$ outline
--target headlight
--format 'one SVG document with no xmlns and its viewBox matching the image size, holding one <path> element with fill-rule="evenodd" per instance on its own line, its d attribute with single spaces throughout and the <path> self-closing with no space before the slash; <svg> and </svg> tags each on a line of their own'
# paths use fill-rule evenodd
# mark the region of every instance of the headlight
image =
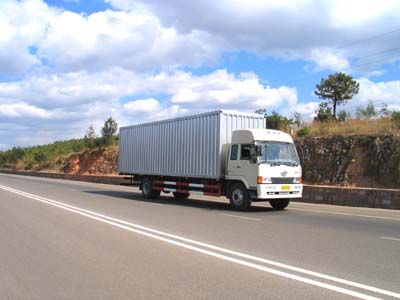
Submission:
<svg viewBox="0 0 400 300">
<path fill-rule="evenodd" d="M 295 177 L 293 181 L 294 184 L 300 184 L 304 181 L 302 181 L 302 177 Z"/>
<path fill-rule="evenodd" d="M 257 179 L 257 184 L 270 183 L 272 183 L 272 181 L 271 177 L 266 177 L 258 176 Z"/>
</svg>

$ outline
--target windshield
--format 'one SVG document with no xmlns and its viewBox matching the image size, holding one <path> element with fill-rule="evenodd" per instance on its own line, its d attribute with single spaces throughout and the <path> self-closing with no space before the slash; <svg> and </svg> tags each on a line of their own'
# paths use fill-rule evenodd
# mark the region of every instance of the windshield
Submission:
<svg viewBox="0 0 400 300">
<path fill-rule="evenodd" d="M 258 142 L 257 144 L 259 148 L 259 163 L 280 164 L 295 165 L 299 165 L 299 160 L 295 146 L 293 143 L 275 142 Z"/>
</svg>

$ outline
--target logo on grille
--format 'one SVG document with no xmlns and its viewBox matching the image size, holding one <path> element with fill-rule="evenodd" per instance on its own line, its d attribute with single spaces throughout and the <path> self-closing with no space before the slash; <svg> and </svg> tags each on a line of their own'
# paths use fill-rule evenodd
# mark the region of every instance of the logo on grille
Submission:
<svg viewBox="0 0 400 300">
<path fill-rule="evenodd" d="M 286 177 L 288 172 L 285 170 L 286 171 L 282 171 L 281 174 L 282 177 Z"/>
</svg>

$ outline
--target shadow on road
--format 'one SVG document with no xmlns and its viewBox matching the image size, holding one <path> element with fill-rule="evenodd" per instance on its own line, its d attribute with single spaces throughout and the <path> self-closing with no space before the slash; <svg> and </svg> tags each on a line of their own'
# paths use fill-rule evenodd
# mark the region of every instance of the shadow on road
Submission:
<svg viewBox="0 0 400 300">
<path fill-rule="evenodd" d="M 83 191 L 90 194 L 106 196 L 116 198 L 126 199 L 134 201 L 143 202 L 148 202 L 166 205 L 172 205 L 189 207 L 212 210 L 230 211 L 234 211 L 230 206 L 228 202 L 220 202 L 207 200 L 193 199 L 178 200 L 171 196 L 167 195 L 162 195 L 157 199 L 144 199 L 141 194 L 136 192 L 114 191 L 105 190 L 103 191 Z M 267 207 L 255 206 L 253 204 L 247 213 L 256 212 L 270 212 L 274 211 L 271 207 Z"/>
</svg>

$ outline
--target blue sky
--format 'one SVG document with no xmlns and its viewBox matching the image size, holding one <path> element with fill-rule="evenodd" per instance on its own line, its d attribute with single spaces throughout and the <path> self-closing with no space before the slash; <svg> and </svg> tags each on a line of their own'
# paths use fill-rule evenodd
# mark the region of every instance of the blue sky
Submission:
<svg viewBox="0 0 400 300">
<path fill-rule="evenodd" d="M 220 108 L 252 112 L 263 107 L 269 112 L 276 111 L 289 117 L 298 111 L 305 120 L 311 120 L 320 100 L 312 93 L 322 77 L 340 71 L 351 74 L 360 84 L 360 92 L 347 104 L 338 108 L 352 112 L 372 99 L 378 107 L 384 102 L 393 110 L 400 110 L 400 7 L 395 0 L 368 1 L 354 0 L 317 1 L 307 0 L 278 1 L 274 0 L 245 1 L 155 0 L 1 0 L 0 5 L 0 143 L 0 150 L 12 147 L 47 143 L 58 140 L 82 136 L 92 123 L 98 131 L 105 119 L 110 115 L 123 125 L 172 117 Z"/>
</svg>

